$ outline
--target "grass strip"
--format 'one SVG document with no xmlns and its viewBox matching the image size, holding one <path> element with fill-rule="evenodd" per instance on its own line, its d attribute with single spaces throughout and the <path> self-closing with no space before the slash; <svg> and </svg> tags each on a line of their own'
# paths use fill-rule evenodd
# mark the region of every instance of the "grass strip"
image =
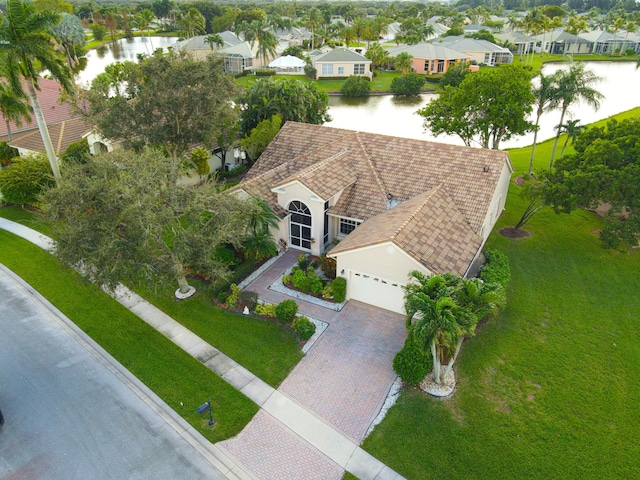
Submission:
<svg viewBox="0 0 640 480">
<path fill-rule="evenodd" d="M 0 261 L 30 284 L 170 406 L 213 443 L 237 435 L 259 409 L 254 403 L 223 380 L 95 286 L 86 281 L 78 273 L 64 267 L 50 254 L 10 233 L 0 230 Z M 207 426 L 207 419 L 197 416 L 196 407 L 210 397 L 212 401 L 212 410 L 217 423 L 211 428 Z"/>
</svg>

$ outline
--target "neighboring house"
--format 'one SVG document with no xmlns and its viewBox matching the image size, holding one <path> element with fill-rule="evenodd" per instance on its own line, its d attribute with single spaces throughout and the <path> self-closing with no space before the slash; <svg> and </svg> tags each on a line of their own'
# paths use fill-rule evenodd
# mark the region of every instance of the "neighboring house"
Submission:
<svg viewBox="0 0 640 480">
<path fill-rule="evenodd" d="M 389 56 L 394 57 L 403 52 L 408 53 L 412 58 L 413 65 L 412 66 L 414 72 L 421 73 L 445 73 L 451 65 L 461 61 L 471 62 L 471 56 L 465 53 L 450 49 L 441 45 L 424 42 L 413 45 L 405 45 L 395 48 L 389 49 Z"/>
<path fill-rule="evenodd" d="M 508 32 L 503 32 L 495 33 L 494 37 L 503 43 L 507 42 L 508 44 L 513 46 L 512 51 L 515 55 L 524 55 L 529 54 L 533 51 L 536 42 L 535 39 L 518 31 L 512 31 Z"/>
<path fill-rule="evenodd" d="M 211 45 L 206 41 L 207 35 L 202 35 L 196 36 L 177 42 L 174 48 L 179 49 L 183 49 L 193 54 L 197 58 L 204 58 L 215 51 L 234 46 L 243 42 L 232 31 L 225 31 L 217 34 L 222 38 L 223 45 L 219 46 L 215 44 Z"/>
<path fill-rule="evenodd" d="M 513 62 L 513 55 L 510 50 L 487 41 L 457 36 L 439 38 L 434 44 L 443 46 L 469 55 L 476 63 L 491 66 L 502 64 L 508 64 Z"/>
<path fill-rule="evenodd" d="M 595 30 L 588 32 L 579 34 L 578 36 L 583 39 L 592 42 L 591 53 L 598 54 L 611 54 L 622 53 L 629 49 L 634 50 L 636 46 L 633 42 L 628 40 L 623 36 L 600 30 Z"/>
<path fill-rule="evenodd" d="M 48 125 L 49 132 L 56 155 L 59 156 L 73 143 L 79 142 L 89 134 L 93 128 L 80 117 L 76 117 L 68 120 Z M 12 147 L 17 149 L 21 157 L 27 157 L 39 153 L 45 153 L 45 147 L 39 130 L 37 128 L 7 143 Z"/>
<path fill-rule="evenodd" d="M 338 48 L 325 53 L 311 57 L 312 65 L 317 70 L 316 79 L 327 77 L 348 77 L 353 75 L 360 76 L 364 76 L 370 79 L 372 78 L 371 65 L 372 61 L 360 54 L 346 48 Z"/>
<path fill-rule="evenodd" d="M 560 28 L 549 32 L 532 37 L 536 40 L 542 51 L 553 54 L 565 55 L 566 54 L 587 54 L 591 53 L 593 45 L 592 41 L 580 37 L 569 33 Z"/>
<path fill-rule="evenodd" d="M 442 144 L 300 123 L 287 122 L 250 170 L 242 182 L 230 191 L 239 196 L 265 199 L 280 220 L 274 236 L 293 248 L 316 255 L 326 252 L 337 261 L 337 274 L 347 279 L 347 297 L 397 312 L 403 312 L 403 286 L 407 283 L 410 270 L 418 270 L 427 274 L 449 272 L 466 276 L 476 263 L 482 248 L 505 204 L 512 169 L 507 152 Z"/>
<path fill-rule="evenodd" d="M 40 77 L 39 81 L 40 89 L 37 94 L 43 113 L 45 120 L 48 125 L 54 124 L 77 117 L 77 115 L 69 104 L 65 102 L 61 103 L 61 93 L 62 87 L 58 82 Z M 38 132 L 38 127 L 33 113 L 31 122 L 23 121 L 20 128 L 13 122 L 9 122 L 10 131 L 14 140 L 16 140 L 21 136 L 34 130 Z M 8 135 L 7 124 L 0 113 L 0 142 L 8 142 Z"/>
</svg>

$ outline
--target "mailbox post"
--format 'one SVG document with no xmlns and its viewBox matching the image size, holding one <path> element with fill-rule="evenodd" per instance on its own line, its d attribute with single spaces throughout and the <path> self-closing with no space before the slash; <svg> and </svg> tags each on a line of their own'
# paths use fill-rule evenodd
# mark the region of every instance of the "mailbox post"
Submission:
<svg viewBox="0 0 640 480">
<path fill-rule="evenodd" d="M 215 422 L 212 415 L 211 402 L 209 398 L 208 401 L 197 407 L 197 414 L 202 415 L 208 411 L 209 413 L 209 417 L 208 426 L 212 427 L 215 423 Z"/>
</svg>

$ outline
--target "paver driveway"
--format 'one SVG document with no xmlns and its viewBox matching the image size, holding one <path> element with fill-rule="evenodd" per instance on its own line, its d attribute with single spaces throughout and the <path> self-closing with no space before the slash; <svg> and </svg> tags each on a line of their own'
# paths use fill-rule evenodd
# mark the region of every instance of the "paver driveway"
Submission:
<svg viewBox="0 0 640 480">
<path fill-rule="evenodd" d="M 357 444 L 361 443 L 369 427 L 379 412 L 395 378 L 392 366 L 393 355 L 402 347 L 406 334 L 404 318 L 400 315 L 351 300 L 340 313 L 298 300 L 302 313 L 327 322 L 329 326 L 311 349 L 277 390 L 287 396 Z M 273 428 L 274 419 L 267 412 L 260 412 L 238 436 L 217 445 L 260 479 L 340 479 L 343 471 L 336 464 L 284 427 Z M 245 289 L 259 293 L 261 298 L 271 302 L 277 302 L 288 297 L 279 293 L 268 290 L 268 285 L 294 263 L 298 252 L 290 251 Z M 272 462 L 267 459 L 280 458 L 285 455 L 289 462 Z M 300 471 L 300 466 L 306 463 L 307 467 Z"/>
</svg>

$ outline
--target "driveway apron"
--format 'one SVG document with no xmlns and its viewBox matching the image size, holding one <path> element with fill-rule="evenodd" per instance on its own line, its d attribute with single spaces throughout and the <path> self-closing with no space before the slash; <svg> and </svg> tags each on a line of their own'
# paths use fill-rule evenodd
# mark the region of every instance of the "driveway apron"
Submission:
<svg viewBox="0 0 640 480">
<path fill-rule="evenodd" d="M 400 315 L 355 301 L 349 301 L 340 313 L 300 300 L 296 300 L 300 307 L 298 312 L 330 324 L 323 334 L 280 386 L 277 391 L 290 399 L 358 445 L 363 441 L 368 429 L 379 412 L 396 377 L 392 367 L 393 356 L 402 347 L 406 334 L 404 318 Z M 342 479 L 343 469 L 285 427 L 272 428 L 277 423 L 266 411 L 261 411 L 238 436 L 217 445 L 249 470 L 257 479 Z M 268 289 L 269 285 L 295 263 L 298 251 L 289 251 L 245 289 L 259 293 L 260 298 L 270 302 L 277 302 L 290 297 Z M 284 457 L 285 461 L 272 461 Z"/>
</svg>

